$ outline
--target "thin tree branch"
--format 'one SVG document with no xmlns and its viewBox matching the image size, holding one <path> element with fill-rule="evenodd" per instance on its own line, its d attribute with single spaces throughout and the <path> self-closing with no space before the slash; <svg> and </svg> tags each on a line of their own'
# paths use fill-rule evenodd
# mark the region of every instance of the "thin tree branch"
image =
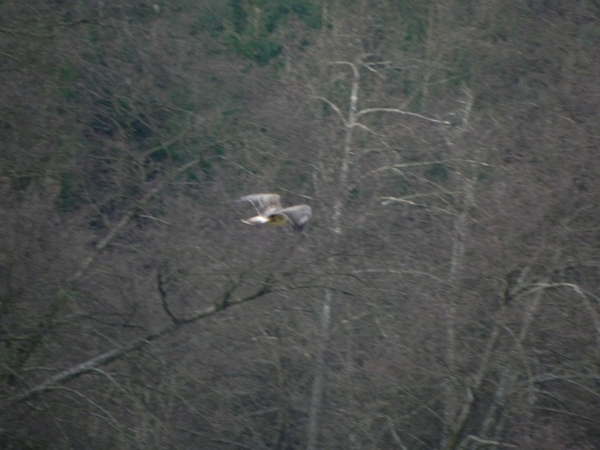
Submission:
<svg viewBox="0 0 600 450">
<path fill-rule="evenodd" d="M 504 443 L 497 441 L 487 439 L 483 439 L 473 435 L 470 435 L 466 437 L 468 438 L 468 439 L 476 442 L 482 444 L 491 445 L 510 448 L 517 448 L 517 446 L 516 445 Z"/>
<path fill-rule="evenodd" d="M 389 416 L 385 416 L 387 421 L 388 427 L 390 431 L 390 433 L 395 443 L 403 450 L 408 450 L 408 449 L 398 435 L 395 429 L 395 426 L 393 422 L 390 418 Z"/>
<path fill-rule="evenodd" d="M 446 125 L 450 125 L 452 123 L 448 121 L 443 121 L 427 117 L 420 114 L 416 113 L 409 112 L 398 109 L 392 108 L 369 108 L 360 111 L 356 113 L 356 119 L 363 115 L 374 112 L 389 112 L 406 115 L 417 117 L 434 123 L 438 123 Z"/>
<path fill-rule="evenodd" d="M 146 193 L 138 203 L 126 213 L 121 219 L 95 247 L 95 252 L 89 256 L 81 263 L 79 268 L 67 281 L 74 282 L 82 278 L 92 263 L 96 260 L 99 255 L 123 230 L 127 226 L 137 210 L 145 205 L 159 192 L 167 185 L 170 180 L 179 174 L 199 163 L 201 159 L 195 159 L 180 167 L 173 172 L 169 176 Z"/>
<path fill-rule="evenodd" d="M 213 315 L 225 309 L 251 301 L 264 296 L 272 292 L 271 275 L 255 293 L 238 299 L 218 302 L 214 305 L 206 308 L 186 318 L 173 322 L 157 331 L 151 332 L 120 347 L 109 351 L 59 373 L 25 392 L 8 402 L 8 406 L 4 410 L 9 410 L 11 406 L 30 400 L 43 393 L 57 389 L 63 384 L 84 374 L 94 371 L 99 367 L 110 363 L 166 335 L 173 333 L 183 326 Z M 224 292 L 223 297 L 229 297 L 232 292 Z"/>
<path fill-rule="evenodd" d="M 342 114 L 340 110 L 337 106 L 327 99 L 323 97 L 318 96 L 314 98 L 316 98 L 321 100 L 328 104 L 337 114 L 345 126 L 349 126 L 348 125 Z"/>
<path fill-rule="evenodd" d="M 162 307 L 165 312 L 171 319 L 174 324 L 179 323 L 179 319 L 173 314 L 168 304 L 166 297 L 167 297 L 166 292 L 164 288 L 164 283 L 162 278 L 162 274 L 158 271 L 157 278 L 157 287 L 161 301 Z"/>
</svg>

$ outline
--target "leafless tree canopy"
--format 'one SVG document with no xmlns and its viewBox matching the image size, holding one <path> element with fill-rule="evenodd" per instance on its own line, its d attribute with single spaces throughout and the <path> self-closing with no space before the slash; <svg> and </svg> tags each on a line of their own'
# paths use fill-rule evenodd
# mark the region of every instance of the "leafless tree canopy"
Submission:
<svg viewBox="0 0 600 450">
<path fill-rule="evenodd" d="M 58 2 L 4 1 L 0 9 L 0 449 L 338 449 L 551 450 L 600 448 L 600 31 L 599 1 L 449 0 L 366 1 L 362 0 L 190 0 L 154 2 L 67 0 Z M 253 192 L 273 192 L 285 199 L 284 206 L 309 205 L 314 215 L 302 234 L 289 227 L 246 227 L 235 199 Z"/>
</svg>

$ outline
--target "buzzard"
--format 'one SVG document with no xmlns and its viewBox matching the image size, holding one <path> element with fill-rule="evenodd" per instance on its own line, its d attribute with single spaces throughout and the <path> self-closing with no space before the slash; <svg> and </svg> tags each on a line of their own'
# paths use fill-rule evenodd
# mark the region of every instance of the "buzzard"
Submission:
<svg viewBox="0 0 600 450">
<path fill-rule="evenodd" d="M 249 201 L 254 206 L 259 215 L 246 219 L 242 219 L 242 222 L 252 225 L 264 224 L 267 223 L 273 225 L 282 225 L 290 223 L 295 231 L 301 231 L 312 216 L 312 209 L 307 205 L 299 205 L 283 208 L 280 203 L 280 196 L 276 194 L 266 193 L 262 194 L 254 194 L 242 197 L 237 200 L 241 202 Z"/>
</svg>

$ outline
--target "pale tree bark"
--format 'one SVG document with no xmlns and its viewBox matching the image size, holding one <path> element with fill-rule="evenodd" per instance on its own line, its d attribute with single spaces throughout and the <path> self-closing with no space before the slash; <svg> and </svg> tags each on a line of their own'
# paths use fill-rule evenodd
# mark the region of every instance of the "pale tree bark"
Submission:
<svg viewBox="0 0 600 450">
<path fill-rule="evenodd" d="M 484 162 L 485 154 L 477 147 L 469 147 L 464 137 L 470 132 L 470 118 L 474 100 L 473 95 L 469 90 L 465 90 L 465 99 L 460 126 L 450 135 L 446 137 L 446 144 L 452 151 L 452 157 L 443 161 L 456 163 L 459 168 L 458 173 L 461 178 L 459 185 L 454 191 L 445 193 L 457 196 L 456 209 L 430 207 L 430 209 L 455 216 L 452 228 L 450 257 L 447 277 L 444 284 L 451 286 L 444 300 L 445 324 L 445 354 L 448 377 L 445 387 L 445 398 L 443 422 L 443 440 L 441 448 L 448 449 L 461 448 L 471 440 L 482 443 L 484 438 L 471 435 L 464 439 L 463 432 L 474 411 L 476 397 L 495 358 L 495 349 L 501 334 L 502 326 L 499 320 L 495 322 L 484 346 L 475 371 L 466 383 L 458 365 L 460 347 L 457 335 L 457 321 L 461 312 L 457 300 L 459 296 L 459 282 L 465 261 L 465 253 L 469 240 L 469 226 L 471 213 L 476 204 L 476 191 L 480 168 L 489 166 Z M 391 203 L 401 203 L 409 205 L 423 205 L 416 199 L 423 196 L 415 195 L 406 198 L 382 197 L 384 205 Z M 432 164 L 437 161 L 412 163 L 381 167 L 371 172 L 380 172 Z M 424 117 L 431 122 L 445 124 L 449 123 Z M 496 314 L 500 318 L 503 308 Z M 500 447 L 505 444 L 495 440 Z"/>
<path fill-rule="evenodd" d="M 446 353 L 446 360 L 450 378 L 447 382 L 446 390 L 444 448 L 454 448 L 464 421 L 465 411 L 459 411 L 459 383 L 454 379 L 457 375 L 456 361 L 457 357 L 456 321 L 457 313 L 456 295 L 452 293 L 446 301 L 446 332 L 447 336 Z M 463 261 L 467 236 L 467 224 L 469 212 L 475 201 L 474 192 L 477 174 L 476 168 L 470 165 L 468 174 L 463 181 L 462 192 L 462 199 L 459 211 L 454 222 L 454 228 L 452 238 L 452 250 L 448 278 L 448 286 L 455 286 Z M 469 122 L 473 101 L 472 95 L 467 91 L 468 100 L 463 113 L 462 126 L 458 131 L 459 135 L 447 140 L 448 145 L 452 148 L 454 144 L 453 140 L 468 132 Z M 473 404 L 473 392 L 467 391 L 467 404 Z M 474 160 L 479 160 L 478 155 L 474 155 Z"/>
<path fill-rule="evenodd" d="M 318 420 L 321 409 L 326 371 L 325 362 L 325 356 L 328 346 L 331 324 L 332 293 L 331 289 L 325 289 L 323 303 L 321 307 L 320 334 L 315 366 L 315 373 L 311 393 L 308 428 L 307 433 L 307 450 L 313 450 L 317 449 L 317 441 L 319 433 Z M 341 222 L 346 188 L 350 163 L 350 152 L 352 144 L 352 125 L 355 121 L 360 76 L 357 66 L 352 63 L 340 63 L 350 65 L 353 71 L 352 90 L 347 120 L 343 119 L 345 127 L 345 138 L 339 175 L 339 190 L 333 206 L 330 233 L 331 231 L 333 254 L 337 246 L 342 231 Z M 328 257 L 328 271 L 334 274 L 336 265 L 335 257 Z M 338 114 L 342 117 L 339 109 L 332 105 Z"/>
<path fill-rule="evenodd" d="M 480 422 L 480 430 L 477 436 L 464 433 L 466 426 L 473 418 L 475 403 L 483 382 L 492 365 L 501 358 L 495 348 L 499 341 L 506 312 L 507 302 L 502 302 L 499 308 L 493 316 L 493 325 L 478 362 L 477 368 L 467 382 L 461 374 L 457 364 L 459 348 L 457 337 L 457 322 L 460 312 L 456 301 L 458 297 L 457 286 L 464 261 L 466 245 L 469 239 L 468 226 L 470 212 L 476 204 L 476 185 L 478 174 L 477 168 L 484 165 L 484 154 L 475 146 L 468 154 L 458 156 L 468 164 L 463 171 L 466 175 L 463 181 L 462 198 L 459 212 L 454 222 L 451 259 L 447 283 L 456 291 L 446 300 L 446 332 L 447 336 L 446 355 L 449 377 L 446 386 L 446 394 L 444 414 L 444 440 L 441 448 L 448 450 L 467 448 L 473 442 L 475 447 L 480 443 L 492 448 L 510 448 L 515 446 L 501 441 L 504 419 L 501 410 L 508 396 L 513 393 L 520 373 L 507 363 L 502 369 L 502 374 L 496 388 L 494 399 L 485 416 Z M 539 307 L 542 296 L 542 289 L 534 289 L 524 293 L 534 295 L 525 312 L 520 330 L 513 345 L 520 358 L 527 358 L 522 352 L 524 343 L 529 333 L 534 316 Z M 460 129 L 457 135 L 446 141 L 450 147 L 455 146 L 454 142 L 469 130 L 469 120 L 473 102 L 472 94 L 467 90 L 467 100 Z M 528 401 L 531 407 L 535 402 L 535 393 L 533 388 L 529 394 Z M 519 285 L 523 282 L 528 269 L 524 269 L 519 277 Z M 513 290 L 518 290 L 522 286 L 517 286 Z"/>
<path fill-rule="evenodd" d="M 454 289 L 446 300 L 446 361 L 448 369 L 448 375 L 444 413 L 444 430 L 442 448 L 450 450 L 463 447 L 468 441 L 482 439 L 474 436 L 463 437 L 463 432 L 472 415 L 475 404 L 475 398 L 490 367 L 494 354 L 494 349 L 500 336 L 501 328 L 500 321 L 496 320 L 483 350 L 477 369 L 469 381 L 465 383 L 457 365 L 459 347 L 457 337 L 457 319 L 460 312 L 457 302 L 458 294 L 457 290 L 465 255 L 465 250 L 469 238 L 468 227 L 470 212 L 476 204 L 476 186 L 480 167 L 484 165 L 484 156 L 476 143 L 472 148 L 459 149 L 456 157 L 466 162 L 461 172 L 464 176 L 459 210 L 454 222 L 452 238 L 452 250 L 447 283 Z M 462 123 L 455 136 L 447 139 L 448 147 L 453 148 L 457 145 L 465 145 L 461 139 L 469 130 L 470 117 L 474 99 L 472 93 L 466 90 L 467 98 L 463 112 Z M 503 308 L 498 312 L 497 319 L 502 314 Z"/>
<path fill-rule="evenodd" d="M 499 440 L 505 425 L 505 417 L 501 410 L 503 409 L 509 396 L 513 394 L 517 380 L 520 374 L 508 360 L 505 360 L 502 369 L 500 379 L 493 397 L 493 401 L 487 411 L 485 416 L 481 422 L 479 437 L 484 438 L 491 437 L 495 440 Z M 543 289 L 534 290 L 524 293 L 524 295 L 531 295 L 531 299 L 526 308 L 519 332 L 513 345 L 521 362 L 525 361 L 527 357 L 524 353 L 524 344 L 529 334 L 534 317 L 540 307 L 543 295 Z M 533 388 L 528 395 L 528 403 L 531 408 L 535 402 L 536 393 Z M 494 330 L 498 329 L 501 325 L 501 317 L 494 323 Z M 465 445 L 469 437 L 463 438 L 463 445 Z M 502 310 L 505 310 L 506 304 L 502 303 Z M 529 373 L 527 378 L 532 379 L 533 375 Z"/>
<path fill-rule="evenodd" d="M 500 442 L 505 430 L 507 419 L 506 409 L 509 403 L 516 404 L 515 397 L 521 401 L 524 419 L 529 427 L 533 419 L 533 410 L 538 400 L 539 391 L 535 386 L 536 378 L 530 366 L 530 357 L 526 351 L 526 342 L 533 330 L 536 315 L 542 311 L 546 291 L 552 289 L 565 289 L 574 293 L 582 302 L 584 309 L 588 312 L 596 332 L 596 340 L 600 339 L 600 320 L 597 312 L 590 302 L 589 295 L 579 285 L 570 283 L 551 283 L 547 277 L 532 284 L 526 284 L 522 276 L 519 285 L 514 287 L 521 292 L 512 298 L 510 302 L 526 301 L 518 332 L 513 335 L 512 353 L 501 356 L 503 362 L 493 399 L 482 421 L 478 435 L 479 438 Z M 459 448 L 463 448 L 471 436 L 466 436 Z M 559 258 L 559 252 L 553 257 L 555 264 Z M 497 320 L 495 327 L 500 326 L 501 320 Z M 527 383 L 523 386 L 523 377 L 526 377 Z M 538 251 L 532 260 L 537 260 Z M 561 379 L 561 375 L 557 375 L 555 379 Z M 521 272 L 528 272 L 527 267 Z M 531 432 L 524 435 L 530 436 Z M 497 445 L 498 449 L 503 446 Z"/>
<path fill-rule="evenodd" d="M 374 113 L 392 113 L 416 117 L 434 123 L 449 125 L 450 122 L 438 120 L 415 113 L 396 108 L 369 108 L 358 110 L 358 103 L 360 84 L 360 72 L 361 68 L 376 72 L 375 65 L 364 62 L 362 55 L 355 62 L 343 61 L 333 61 L 332 65 L 348 66 L 352 72 L 351 88 L 347 115 L 344 115 L 338 106 L 324 97 L 316 97 L 331 107 L 343 124 L 344 132 L 342 155 L 337 174 L 337 191 L 334 199 L 330 230 L 331 242 L 331 253 L 336 254 L 343 232 L 344 206 L 350 188 L 349 183 L 349 173 L 352 167 L 353 143 L 353 132 L 357 128 L 370 132 L 373 131 L 359 121 L 361 117 Z M 318 423 L 321 412 L 324 387 L 327 369 L 325 361 L 325 355 L 328 348 L 331 331 L 331 317 L 333 305 L 333 293 L 331 289 L 325 289 L 320 316 L 320 337 L 315 364 L 315 375 L 312 386 L 307 434 L 307 450 L 316 450 L 319 433 Z M 329 257 L 327 262 L 329 274 L 335 274 L 337 265 L 335 257 Z"/>
</svg>

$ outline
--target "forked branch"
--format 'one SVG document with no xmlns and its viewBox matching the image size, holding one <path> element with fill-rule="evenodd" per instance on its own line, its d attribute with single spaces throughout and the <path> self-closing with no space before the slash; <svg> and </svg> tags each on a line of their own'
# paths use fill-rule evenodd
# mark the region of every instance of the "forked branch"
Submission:
<svg viewBox="0 0 600 450">
<path fill-rule="evenodd" d="M 211 316 L 225 309 L 245 303 L 264 296 L 272 292 L 271 277 L 270 275 L 256 292 L 247 296 L 235 299 L 228 298 L 226 302 L 220 301 L 184 319 L 173 320 L 170 324 L 155 332 L 151 332 L 120 347 L 113 349 L 63 371 L 53 376 L 9 401 L 5 411 L 18 404 L 32 399 L 43 393 L 57 389 L 63 384 L 84 374 L 94 371 L 99 367 L 106 365 L 164 336 L 172 333 L 186 325 L 194 323 L 201 319 Z M 228 290 L 222 295 L 230 296 L 232 291 Z"/>
</svg>

